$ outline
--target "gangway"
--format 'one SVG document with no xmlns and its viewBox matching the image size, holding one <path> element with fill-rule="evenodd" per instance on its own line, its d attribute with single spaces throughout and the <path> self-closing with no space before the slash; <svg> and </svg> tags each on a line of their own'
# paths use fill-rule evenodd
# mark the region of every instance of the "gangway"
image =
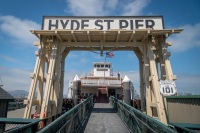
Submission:
<svg viewBox="0 0 200 133">
<path fill-rule="evenodd" d="M 134 107 L 130 106 L 123 102 L 111 96 L 109 99 L 109 103 L 101 105 L 93 102 L 93 96 L 89 97 L 82 102 L 75 106 L 70 110 L 66 112 L 52 122 L 51 123 L 47 123 L 46 119 L 24 119 L 4 118 L 0 118 L 0 131 L 7 133 L 16 133 L 20 132 L 31 133 L 35 132 L 40 133 L 55 133 L 59 132 L 66 133 L 71 133 L 76 132 L 81 133 L 83 132 L 88 133 L 92 126 L 92 124 L 97 123 L 97 125 L 93 125 L 96 129 L 100 128 L 98 126 L 102 125 L 102 122 L 106 128 L 107 126 L 107 131 L 115 128 L 112 126 L 118 125 L 119 130 L 115 126 L 116 133 L 122 130 L 125 132 L 142 133 L 140 132 L 157 133 L 173 133 L 177 131 L 173 130 L 166 125 L 136 109 Z M 91 117 L 93 112 L 99 115 L 109 114 L 106 115 L 108 122 L 111 125 L 106 125 L 105 119 L 97 119 L 95 120 Z M 178 126 L 179 132 L 190 133 L 196 133 L 195 131 Z M 108 120 L 111 120 L 114 119 L 112 123 Z"/>
</svg>

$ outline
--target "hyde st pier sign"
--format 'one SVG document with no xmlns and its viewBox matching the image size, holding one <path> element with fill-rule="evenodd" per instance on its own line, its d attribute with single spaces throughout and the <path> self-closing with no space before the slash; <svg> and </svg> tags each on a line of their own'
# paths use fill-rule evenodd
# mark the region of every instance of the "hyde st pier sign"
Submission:
<svg viewBox="0 0 200 133">
<path fill-rule="evenodd" d="M 90 29 L 99 30 L 113 30 L 122 29 L 126 30 L 145 29 L 152 29 L 159 30 L 164 29 L 163 18 L 162 16 L 122 16 L 100 17 L 84 17 L 86 16 L 81 17 L 55 16 L 44 16 L 43 19 L 42 30 L 53 30 L 57 29 L 76 30 Z"/>
</svg>

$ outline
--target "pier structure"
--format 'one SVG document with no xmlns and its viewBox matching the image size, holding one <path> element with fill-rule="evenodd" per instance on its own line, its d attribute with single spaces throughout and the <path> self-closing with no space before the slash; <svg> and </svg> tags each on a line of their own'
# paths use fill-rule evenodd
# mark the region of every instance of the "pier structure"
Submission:
<svg viewBox="0 0 200 133">
<path fill-rule="evenodd" d="M 102 56 L 103 51 L 133 51 L 138 58 L 139 63 L 140 83 L 140 93 L 142 106 L 142 110 L 146 111 L 149 116 L 156 116 L 162 123 L 167 123 L 167 118 L 165 101 L 163 96 L 168 95 L 176 95 L 176 90 L 175 83 L 176 77 L 173 73 L 170 62 L 169 57 L 172 54 L 166 49 L 173 44 L 165 40 L 172 34 L 180 33 L 183 29 L 164 29 L 164 25 L 162 16 L 143 16 L 103 17 L 70 17 L 46 16 L 43 19 L 42 30 L 30 30 L 34 35 L 39 38 L 40 41 L 33 44 L 38 47 L 38 51 L 36 53 L 36 62 L 33 74 L 30 76 L 32 79 L 28 98 L 25 102 L 27 105 L 25 109 L 24 118 L 31 118 L 31 110 L 34 105 L 36 105 L 36 111 L 40 116 L 41 119 L 59 114 L 61 113 L 63 96 L 65 59 L 70 51 L 100 51 Z M 37 90 L 37 96 L 35 99 L 35 93 Z"/>
</svg>

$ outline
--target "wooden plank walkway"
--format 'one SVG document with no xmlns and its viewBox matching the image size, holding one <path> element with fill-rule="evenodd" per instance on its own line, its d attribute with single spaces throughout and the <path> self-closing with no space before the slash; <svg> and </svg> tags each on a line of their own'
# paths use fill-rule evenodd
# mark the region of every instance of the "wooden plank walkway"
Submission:
<svg viewBox="0 0 200 133">
<path fill-rule="evenodd" d="M 126 126 L 124 124 L 115 111 L 114 111 L 109 103 L 95 103 L 94 107 L 91 114 L 85 129 L 84 132 L 85 133 L 130 133 L 130 132 Z"/>
</svg>

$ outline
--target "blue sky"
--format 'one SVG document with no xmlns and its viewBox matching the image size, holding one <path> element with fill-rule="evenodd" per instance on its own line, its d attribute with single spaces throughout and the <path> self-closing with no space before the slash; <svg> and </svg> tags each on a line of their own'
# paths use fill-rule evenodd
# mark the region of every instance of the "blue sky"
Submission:
<svg viewBox="0 0 200 133">
<path fill-rule="evenodd" d="M 135 16 L 162 15 L 164 18 L 165 29 L 179 28 L 183 28 L 184 30 L 181 34 L 173 35 L 167 40 L 173 42 L 173 45 L 167 50 L 173 53 L 170 58 L 174 74 L 177 75 L 176 85 L 179 92 L 190 92 L 194 94 L 200 94 L 200 24 L 200 0 L 169 0 L 100 0 L 45 0 L 39 1 L 29 0 L 31 1 L 21 0 L 16 1 L 10 0 L 1 1 L 0 8 L 0 74 L 5 90 L 13 90 L 18 89 L 29 90 L 30 82 L 29 74 L 33 72 L 36 57 L 35 56 L 35 51 L 37 50 L 33 45 L 33 41 L 38 41 L 36 37 L 28 31 L 31 30 L 41 29 L 42 16 L 125 16 Z M 66 59 L 65 84 L 65 90 L 68 86 L 68 83 L 77 73 L 79 76 L 90 73 L 92 62 L 104 61 L 104 57 L 100 57 L 99 55 L 89 52 L 84 51 L 80 52 L 70 52 Z M 133 52 L 114 52 L 115 56 L 116 57 L 106 60 L 113 63 L 114 74 L 119 70 L 124 75 L 128 75 L 133 82 L 136 89 L 139 90 L 138 60 Z"/>
</svg>

